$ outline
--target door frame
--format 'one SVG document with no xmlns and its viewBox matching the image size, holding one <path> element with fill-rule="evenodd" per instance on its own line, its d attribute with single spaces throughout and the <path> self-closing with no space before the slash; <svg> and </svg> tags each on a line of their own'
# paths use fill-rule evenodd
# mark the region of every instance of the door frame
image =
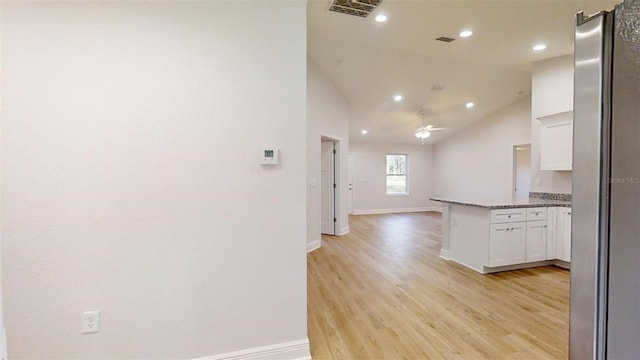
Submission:
<svg viewBox="0 0 640 360">
<path fill-rule="evenodd" d="M 347 201 L 348 199 L 347 214 L 352 215 L 355 207 L 354 200 L 355 202 L 354 186 L 353 181 L 355 173 L 354 153 L 350 152 L 348 154 L 348 159 L 347 188 Z"/>
<path fill-rule="evenodd" d="M 335 226 L 335 235 L 338 236 L 345 235 L 348 231 L 348 226 L 342 220 L 342 215 L 345 208 L 343 205 L 343 176 L 341 156 L 347 150 L 343 148 L 344 142 L 342 138 L 329 133 L 321 132 L 317 143 L 319 156 L 318 159 L 318 164 L 321 164 L 322 158 L 322 150 L 321 145 L 322 141 L 331 141 L 334 143 L 336 152 L 334 165 L 335 167 L 334 172 L 336 187 L 335 192 L 334 211 L 334 215 L 336 219 Z M 319 214 L 322 214 L 321 202 L 322 190 L 319 191 L 320 200 L 318 203 Z M 318 168 L 318 172 L 322 169 Z"/>
<path fill-rule="evenodd" d="M 528 147 L 529 149 L 530 155 L 531 153 L 531 143 L 528 143 L 524 144 L 519 144 L 513 145 L 512 152 L 512 181 L 511 194 L 516 197 L 517 189 L 517 154 L 518 148 L 524 147 Z M 529 190 L 531 191 L 531 185 Z"/>
<path fill-rule="evenodd" d="M 336 211 L 336 192 L 337 188 L 336 175 L 336 157 L 337 153 L 335 141 L 321 137 L 320 168 L 320 202 L 321 210 L 320 214 L 321 228 L 321 235 L 336 235 L 337 222 Z M 325 208 L 325 197 L 331 204 L 331 208 L 326 209 L 329 214 L 324 214 Z M 326 178 L 322 174 L 327 171 L 331 176 Z M 330 224 L 333 230 L 327 229 Z M 330 219 L 325 223 L 326 218 Z"/>
</svg>

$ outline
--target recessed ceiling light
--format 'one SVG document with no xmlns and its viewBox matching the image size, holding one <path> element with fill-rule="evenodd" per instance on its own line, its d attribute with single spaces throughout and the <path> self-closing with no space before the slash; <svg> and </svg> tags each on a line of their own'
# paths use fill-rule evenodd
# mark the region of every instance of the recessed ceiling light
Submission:
<svg viewBox="0 0 640 360">
<path fill-rule="evenodd" d="M 363 130 L 361 131 L 362 135 L 365 135 L 369 132 L 367 130 Z"/>
<path fill-rule="evenodd" d="M 376 16 L 375 19 L 376 22 L 386 22 L 387 20 L 387 16 L 382 14 L 380 14 Z"/>
<path fill-rule="evenodd" d="M 472 102 L 468 102 L 467 104 L 466 102 L 466 108 L 468 108 L 468 109 L 473 107 L 476 105 Z"/>
<path fill-rule="evenodd" d="M 394 96 L 394 101 L 399 102 L 401 101 L 403 97 L 401 96 L 403 95 L 398 94 Z"/>
<path fill-rule="evenodd" d="M 465 30 L 463 31 L 458 35 L 463 38 L 469 37 L 473 35 L 473 32 L 470 30 Z"/>
<path fill-rule="evenodd" d="M 533 46 L 532 50 L 533 49 L 535 51 L 542 51 L 546 49 L 546 45 L 544 44 L 540 44 Z"/>
</svg>

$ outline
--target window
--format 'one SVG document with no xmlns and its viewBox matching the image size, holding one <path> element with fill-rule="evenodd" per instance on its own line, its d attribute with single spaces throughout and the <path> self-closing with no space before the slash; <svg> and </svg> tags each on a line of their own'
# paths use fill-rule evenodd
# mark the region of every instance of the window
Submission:
<svg viewBox="0 0 640 360">
<path fill-rule="evenodd" d="M 399 154 L 388 154 L 386 157 L 386 195 L 408 195 L 407 176 L 407 155 Z"/>
</svg>

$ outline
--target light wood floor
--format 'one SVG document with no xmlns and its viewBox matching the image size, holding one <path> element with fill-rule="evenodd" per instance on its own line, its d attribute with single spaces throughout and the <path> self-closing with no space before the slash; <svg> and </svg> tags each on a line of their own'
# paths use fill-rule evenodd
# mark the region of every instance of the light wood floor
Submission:
<svg viewBox="0 0 640 360">
<path fill-rule="evenodd" d="M 566 359 L 568 350 L 569 272 L 555 266 L 483 275 L 439 258 L 441 217 L 437 212 L 383 215 L 355 216 L 350 218 L 350 234 L 342 237 L 323 236 L 322 248 L 308 254 L 308 329 L 313 359 L 480 359 L 496 358 L 515 359 Z"/>
</svg>

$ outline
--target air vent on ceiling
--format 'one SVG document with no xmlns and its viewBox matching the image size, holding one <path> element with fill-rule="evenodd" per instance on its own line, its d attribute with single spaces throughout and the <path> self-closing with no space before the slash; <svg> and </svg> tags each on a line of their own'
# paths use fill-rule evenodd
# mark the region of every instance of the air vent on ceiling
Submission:
<svg viewBox="0 0 640 360">
<path fill-rule="evenodd" d="M 329 9 L 331 11 L 361 17 L 366 17 L 370 14 L 381 4 L 383 0 L 333 0 L 333 1 Z"/>
<path fill-rule="evenodd" d="M 431 87 L 432 92 L 433 91 L 440 91 L 444 90 L 445 86 L 445 85 L 440 84 L 436 84 Z"/>
<path fill-rule="evenodd" d="M 436 38 L 437 41 L 440 41 L 448 43 L 455 41 L 455 39 L 453 38 L 448 37 L 444 36 L 440 36 L 442 37 Z"/>
</svg>

